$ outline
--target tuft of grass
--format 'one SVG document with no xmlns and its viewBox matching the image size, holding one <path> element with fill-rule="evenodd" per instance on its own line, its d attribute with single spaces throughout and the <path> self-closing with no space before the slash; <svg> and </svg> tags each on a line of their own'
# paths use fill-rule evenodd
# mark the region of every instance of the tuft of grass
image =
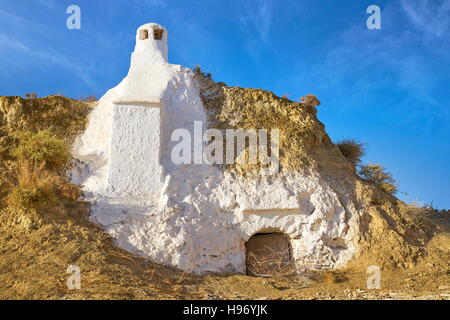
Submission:
<svg viewBox="0 0 450 320">
<path fill-rule="evenodd" d="M 21 132 L 15 136 L 19 139 L 19 143 L 16 147 L 12 149 L 11 154 L 14 157 L 20 162 L 24 162 L 25 161 L 35 165 L 43 164 L 46 169 L 55 171 L 63 168 L 70 158 L 69 146 L 62 140 L 54 135 L 48 130 L 41 130 L 35 134 L 29 131 Z"/>
<path fill-rule="evenodd" d="M 348 161 L 350 161 L 353 165 L 357 166 L 361 162 L 361 158 L 364 156 L 365 152 L 365 145 L 362 143 L 353 139 L 345 139 L 338 142 L 337 145 L 340 151 Z"/>
<path fill-rule="evenodd" d="M 26 162 L 21 162 L 18 168 L 17 177 L 17 183 L 13 185 L 10 192 L 7 197 L 7 202 L 10 207 L 31 208 L 39 210 L 45 209 L 51 206 L 57 200 L 58 194 L 57 188 L 58 182 L 58 177 L 45 169 L 44 163 L 30 165 Z"/>
<path fill-rule="evenodd" d="M 375 184 L 381 189 L 390 194 L 393 195 L 398 191 L 396 185 L 396 183 L 391 173 L 387 172 L 385 168 L 379 164 L 369 164 L 367 165 L 361 165 L 358 173 L 360 177 Z"/>
</svg>

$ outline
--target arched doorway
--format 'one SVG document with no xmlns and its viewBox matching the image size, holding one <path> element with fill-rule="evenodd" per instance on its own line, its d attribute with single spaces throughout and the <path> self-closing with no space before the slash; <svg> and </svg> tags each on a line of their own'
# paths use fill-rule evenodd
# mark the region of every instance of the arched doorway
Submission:
<svg viewBox="0 0 450 320">
<path fill-rule="evenodd" d="M 290 274 L 294 271 L 291 245 L 288 237 L 284 233 L 278 232 L 261 232 L 252 236 L 246 243 L 246 271 L 248 275 L 257 276 L 277 276 Z"/>
</svg>

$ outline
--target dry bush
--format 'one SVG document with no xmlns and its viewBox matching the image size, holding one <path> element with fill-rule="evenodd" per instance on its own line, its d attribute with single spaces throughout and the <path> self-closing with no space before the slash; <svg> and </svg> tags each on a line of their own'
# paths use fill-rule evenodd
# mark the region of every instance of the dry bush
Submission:
<svg viewBox="0 0 450 320">
<path fill-rule="evenodd" d="M 323 271 L 322 277 L 321 279 L 323 283 L 330 284 L 335 283 L 337 282 L 337 278 L 336 278 L 335 274 L 329 271 L 325 271 L 324 273 Z"/>
<path fill-rule="evenodd" d="M 286 262 L 286 257 L 290 255 L 289 249 L 282 251 L 276 251 L 269 247 L 265 248 L 271 252 L 263 255 L 256 255 L 252 252 L 248 253 L 246 264 L 247 262 L 247 270 L 249 274 L 258 277 L 283 277 L 290 276 L 296 274 L 296 269 L 294 261 L 291 259 Z"/>
<path fill-rule="evenodd" d="M 96 95 L 90 95 L 88 96 L 82 96 L 77 98 L 77 100 L 84 102 L 95 102 L 99 100 L 97 99 Z"/>
<path fill-rule="evenodd" d="M 320 106 L 321 102 L 319 100 L 316 96 L 311 94 L 307 94 L 306 96 L 300 98 L 300 100 L 301 102 L 313 107 L 315 107 Z"/>
<path fill-rule="evenodd" d="M 212 75 L 211 73 L 207 73 L 202 71 L 200 66 L 197 65 L 194 70 L 193 70 L 195 74 L 202 77 L 207 79 L 212 80 Z"/>
<path fill-rule="evenodd" d="M 30 164 L 26 162 L 21 162 L 18 168 L 16 183 L 12 187 L 10 192 L 7 197 L 7 202 L 10 207 L 18 207 L 38 209 L 45 209 L 52 205 L 57 199 L 57 191 L 58 177 L 46 170 L 44 164 Z"/>
<path fill-rule="evenodd" d="M 338 142 L 337 145 L 340 151 L 348 161 L 349 161 L 356 166 L 357 165 L 361 162 L 361 157 L 364 156 L 365 152 L 365 148 L 364 144 L 360 142 L 353 139 L 345 139 Z"/>
<path fill-rule="evenodd" d="M 72 200 L 76 200 L 80 197 L 81 193 L 79 186 L 78 186 L 74 184 L 63 181 L 58 182 L 58 189 L 62 197 Z"/>
<path fill-rule="evenodd" d="M 35 134 L 31 132 L 21 132 L 15 136 L 19 139 L 19 144 L 12 150 L 11 155 L 16 158 L 20 162 L 26 161 L 36 165 L 42 163 L 46 169 L 53 170 L 58 170 L 64 167 L 70 158 L 69 148 L 65 142 L 54 135 L 48 130 L 42 130 Z"/>
<path fill-rule="evenodd" d="M 396 183 L 392 176 L 392 174 L 386 171 L 384 167 L 378 164 L 370 164 L 366 165 L 361 165 L 358 173 L 360 177 L 377 185 L 379 188 L 392 195 L 396 193 L 397 191 Z"/>
<path fill-rule="evenodd" d="M 79 197 L 81 192 L 78 186 L 69 182 L 64 178 L 46 168 L 44 163 L 39 164 L 23 161 L 19 163 L 16 174 L 13 178 L 9 179 L 6 183 L 9 187 L 6 194 L 6 204 L 12 207 L 17 208 L 34 209 L 41 213 L 45 209 L 62 209 L 64 205 L 72 201 L 76 201 Z"/>
<path fill-rule="evenodd" d="M 28 99 L 32 99 L 37 98 L 37 94 L 35 93 L 25 93 L 25 97 Z"/>
</svg>

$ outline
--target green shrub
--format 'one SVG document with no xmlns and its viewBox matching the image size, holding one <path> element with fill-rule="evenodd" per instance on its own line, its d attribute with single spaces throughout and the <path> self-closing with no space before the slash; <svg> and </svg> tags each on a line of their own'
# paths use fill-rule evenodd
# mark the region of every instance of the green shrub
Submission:
<svg viewBox="0 0 450 320">
<path fill-rule="evenodd" d="M 11 152 L 12 156 L 21 162 L 28 162 L 35 165 L 43 163 L 45 167 L 50 170 L 58 170 L 64 167 L 70 158 L 69 148 L 65 142 L 52 134 L 49 130 L 42 130 L 35 134 L 31 132 L 23 132 L 17 135 L 19 143 Z"/>
<path fill-rule="evenodd" d="M 387 172 L 385 168 L 378 164 L 369 164 L 360 166 L 359 172 L 359 176 L 364 179 L 373 183 L 386 192 L 392 195 L 396 193 L 397 191 L 396 183 L 391 174 L 391 173 Z"/>
<path fill-rule="evenodd" d="M 365 152 L 365 148 L 364 144 L 353 139 L 345 139 L 343 140 L 338 142 L 337 145 L 340 151 L 344 156 L 345 158 L 356 166 L 357 165 L 361 162 L 361 157 L 364 156 Z"/>
</svg>

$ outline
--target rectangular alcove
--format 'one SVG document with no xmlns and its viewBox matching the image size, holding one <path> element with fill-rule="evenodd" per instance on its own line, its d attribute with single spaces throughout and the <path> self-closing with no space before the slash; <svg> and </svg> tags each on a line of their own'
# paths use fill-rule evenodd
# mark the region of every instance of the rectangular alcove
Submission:
<svg viewBox="0 0 450 320">
<path fill-rule="evenodd" d="M 147 29 L 141 29 L 139 32 L 139 39 L 141 40 L 145 40 L 149 38 L 149 34 Z"/>
<path fill-rule="evenodd" d="M 163 35 L 164 30 L 163 29 L 155 28 L 153 31 L 154 35 L 154 39 L 157 40 L 161 40 Z"/>
</svg>

